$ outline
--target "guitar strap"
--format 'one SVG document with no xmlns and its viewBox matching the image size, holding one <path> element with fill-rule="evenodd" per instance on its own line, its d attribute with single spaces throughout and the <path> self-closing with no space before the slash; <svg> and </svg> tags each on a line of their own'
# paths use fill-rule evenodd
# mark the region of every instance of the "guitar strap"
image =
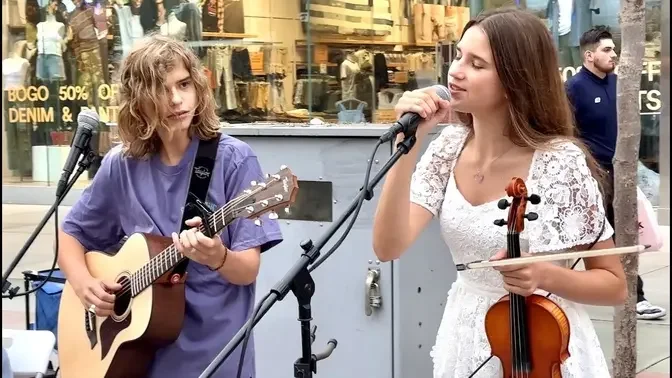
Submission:
<svg viewBox="0 0 672 378">
<path fill-rule="evenodd" d="M 192 168 L 192 173 L 184 207 L 182 219 L 180 225 L 180 233 L 190 227 L 185 224 L 185 221 L 196 216 L 203 218 L 211 214 L 203 214 L 206 209 L 202 209 L 202 205 L 206 204 L 207 193 L 208 193 L 210 181 L 216 160 L 217 152 L 220 139 L 219 132 L 215 137 L 209 140 L 200 140 L 197 152 Z M 178 274 L 183 277 L 188 265 L 189 260 L 185 259 L 177 264 L 171 274 Z M 194 196 L 200 201 L 200 205 L 195 203 Z"/>
</svg>

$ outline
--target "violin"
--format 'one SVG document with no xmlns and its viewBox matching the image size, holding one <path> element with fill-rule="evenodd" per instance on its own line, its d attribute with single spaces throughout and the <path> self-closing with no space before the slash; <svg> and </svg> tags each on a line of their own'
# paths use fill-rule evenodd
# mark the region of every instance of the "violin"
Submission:
<svg viewBox="0 0 672 378">
<path fill-rule="evenodd" d="M 491 347 L 491 355 L 500 358 L 505 378 L 561 378 L 561 365 L 570 355 L 568 349 L 570 334 L 569 321 L 561 307 L 547 297 L 536 294 L 526 297 L 511 293 L 503 297 L 490 307 L 485 317 L 485 331 Z M 524 230 L 524 219 L 531 221 L 538 219 L 538 214 L 531 212 L 526 214 L 527 202 L 538 204 L 541 198 L 536 194 L 529 195 L 524 180 L 515 176 L 506 188 L 506 193 L 512 200 L 503 199 L 498 202 L 498 207 L 503 210 L 510 206 L 507 220 L 499 219 L 494 222 L 498 226 L 507 226 L 507 258 L 521 258 L 519 234 Z"/>
</svg>

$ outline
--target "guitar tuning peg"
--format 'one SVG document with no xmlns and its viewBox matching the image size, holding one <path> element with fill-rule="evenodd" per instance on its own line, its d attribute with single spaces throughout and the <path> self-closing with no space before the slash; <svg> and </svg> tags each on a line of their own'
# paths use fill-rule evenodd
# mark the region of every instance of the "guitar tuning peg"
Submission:
<svg viewBox="0 0 672 378">
<path fill-rule="evenodd" d="M 280 169 L 283 170 L 287 168 L 287 166 L 285 165 L 281 165 Z"/>
<path fill-rule="evenodd" d="M 286 214 L 290 214 L 291 210 L 290 211 L 290 207 L 285 207 L 284 210 Z"/>
<path fill-rule="evenodd" d="M 503 219 L 498 219 L 493 222 L 493 223 L 498 226 L 503 226 L 507 224 L 507 221 Z"/>
<path fill-rule="evenodd" d="M 278 219 L 279 217 L 277 213 L 273 211 L 272 210 L 269 214 L 269 219 L 274 220 Z"/>
<path fill-rule="evenodd" d="M 532 194 L 527 198 L 529 202 L 535 205 L 539 204 L 541 200 L 540 196 L 536 195 L 537 194 Z"/>
<path fill-rule="evenodd" d="M 538 214 L 533 212 L 531 212 L 527 214 L 525 216 L 526 220 L 533 221 L 538 219 Z"/>
<path fill-rule="evenodd" d="M 262 223 L 260 219 L 256 219 L 255 218 L 254 223 L 257 226 L 261 226 L 262 224 Z"/>
<path fill-rule="evenodd" d="M 267 173 L 265 174 L 265 178 L 271 178 L 271 174 Z"/>
<path fill-rule="evenodd" d="M 257 184 L 257 181 L 253 181 L 255 180 L 251 181 L 251 185 L 254 186 L 258 185 Z"/>
<path fill-rule="evenodd" d="M 510 204 L 508 200 L 506 199 L 500 199 L 497 205 L 499 209 L 503 210 L 510 206 Z"/>
</svg>

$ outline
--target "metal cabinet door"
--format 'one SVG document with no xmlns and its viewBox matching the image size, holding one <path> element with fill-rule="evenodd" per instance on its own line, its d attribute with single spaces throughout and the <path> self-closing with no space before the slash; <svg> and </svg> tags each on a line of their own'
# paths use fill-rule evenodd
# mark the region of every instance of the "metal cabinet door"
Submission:
<svg viewBox="0 0 672 378">
<path fill-rule="evenodd" d="M 376 196 L 363 204 L 356 223 L 337 251 L 312 274 L 316 287 L 312 302 L 313 325 L 318 326 L 312 353 L 321 353 L 329 339 L 336 338 L 338 346 L 329 359 L 318 362 L 318 377 L 350 377 L 389 378 L 393 376 L 392 367 L 392 275 L 391 264 L 376 264 L 372 246 L 372 222 L 377 200 Z M 332 203 L 333 222 L 342 215 L 363 184 L 367 162 L 373 150 L 375 138 L 309 137 L 240 137 L 255 149 L 265 173 L 275 173 L 282 164 L 287 165 L 300 180 L 330 182 L 333 192 L 326 200 Z M 301 354 L 300 331 L 296 298 L 290 293 L 283 301 L 276 304 L 255 328 L 255 338 L 257 371 L 260 378 L 293 377 L 293 364 Z M 305 239 L 320 240 L 332 223 L 324 222 L 282 219 L 280 223 L 285 241 L 263 255 L 257 287 L 257 301 L 261 298 L 281 279 L 302 253 L 299 243 Z M 379 270 L 379 279 L 375 280 L 379 287 L 382 305 L 367 315 L 365 311 L 365 284 L 369 268 Z M 373 165 L 371 178 L 389 157 L 389 144 L 378 149 L 377 163 Z M 342 234 L 343 226 L 322 251 L 323 256 Z M 376 193 L 380 193 L 381 182 Z"/>
</svg>

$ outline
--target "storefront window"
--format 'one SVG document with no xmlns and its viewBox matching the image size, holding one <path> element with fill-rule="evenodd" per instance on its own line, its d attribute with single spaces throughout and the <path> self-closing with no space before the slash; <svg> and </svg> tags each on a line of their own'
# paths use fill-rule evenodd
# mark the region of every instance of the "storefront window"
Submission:
<svg viewBox="0 0 672 378">
<path fill-rule="evenodd" d="M 135 41 L 151 33 L 170 35 L 185 41 L 201 59 L 209 76 L 223 125 L 259 124 L 314 125 L 384 124 L 394 120 L 393 107 L 403 92 L 444 81 L 454 50 L 454 45 L 468 20 L 484 10 L 506 6 L 516 6 L 530 10 L 544 20 L 557 39 L 562 66 L 558 70 L 566 80 L 582 65 L 578 53 L 578 34 L 597 24 L 610 25 L 618 40 L 618 2 L 581 0 L 448 0 L 422 2 L 407 0 L 99 0 L 7 0 L 3 6 L 3 183 L 54 185 L 59 178 L 79 112 L 86 108 L 96 109 L 101 121 L 95 140 L 95 147 L 101 157 L 119 141 L 114 127 L 118 113 L 116 76 L 120 63 Z M 647 54 L 643 67 L 641 105 L 643 130 L 642 135 L 641 161 L 647 171 L 657 174 L 660 101 L 659 79 L 660 63 L 660 5 L 654 1 L 647 1 Z M 574 5 L 577 16 L 568 21 L 557 12 L 565 3 Z M 85 186 L 97 170 L 95 165 L 82 177 L 80 186 Z"/>
</svg>

